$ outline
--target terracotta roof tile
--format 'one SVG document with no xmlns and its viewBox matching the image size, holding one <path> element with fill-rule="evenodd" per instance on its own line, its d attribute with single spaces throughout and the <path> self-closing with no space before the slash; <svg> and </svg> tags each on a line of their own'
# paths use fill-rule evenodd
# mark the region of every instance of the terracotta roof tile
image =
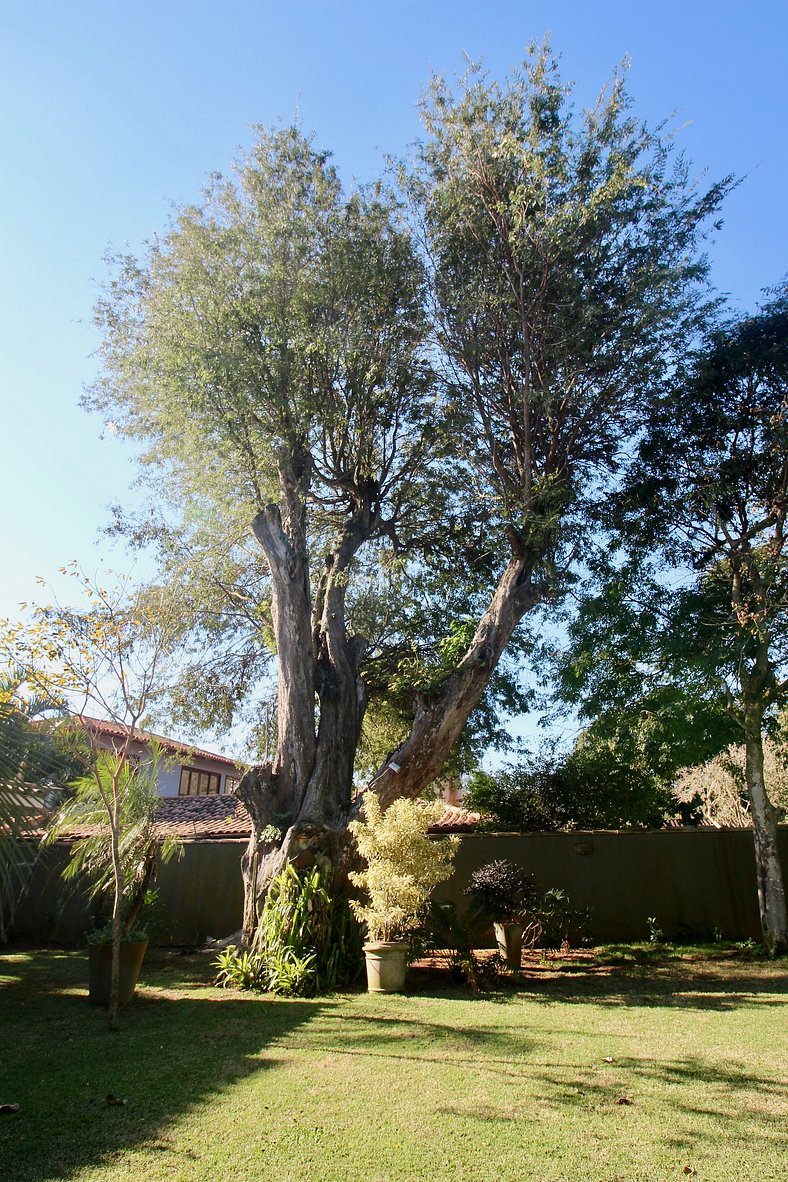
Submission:
<svg viewBox="0 0 788 1182">
<path fill-rule="evenodd" d="M 176 836 L 187 841 L 217 840 L 222 838 L 247 839 L 251 832 L 251 820 L 243 804 L 232 794 L 202 796 L 162 797 L 157 808 L 157 826 L 161 836 Z M 431 833 L 458 833 L 473 831 L 480 818 L 480 814 L 447 804 L 444 813 L 430 828 Z M 74 829 L 65 840 L 74 840 L 91 834 L 94 830 L 84 827 Z"/>
<path fill-rule="evenodd" d="M 477 812 L 471 811 L 461 807 L 447 804 L 441 817 L 430 826 L 430 832 L 450 832 L 457 833 L 474 831 L 482 816 Z"/>
<path fill-rule="evenodd" d="M 234 838 L 248 838 L 251 832 L 251 820 L 243 804 L 232 795 L 211 795 L 162 798 L 157 811 L 157 823 L 162 836 L 178 836 L 186 840 L 202 840 L 225 837 Z"/>
<path fill-rule="evenodd" d="M 185 743 L 159 735 L 153 732 L 137 730 L 136 738 L 142 743 L 156 742 L 169 752 L 184 754 L 192 758 L 198 757 L 217 762 L 236 769 L 238 765 L 234 759 Z M 92 718 L 84 715 L 79 717 L 79 721 L 89 730 L 96 734 L 124 740 L 129 730 L 124 724 Z"/>
</svg>

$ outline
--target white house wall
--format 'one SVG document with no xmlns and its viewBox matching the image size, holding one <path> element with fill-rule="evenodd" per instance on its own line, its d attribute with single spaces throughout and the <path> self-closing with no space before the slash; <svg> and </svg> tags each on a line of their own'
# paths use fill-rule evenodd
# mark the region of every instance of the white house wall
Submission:
<svg viewBox="0 0 788 1182">
<path fill-rule="evenodd" d="M 228 774 L 232 776 L 239 774 L 225 761 L 216 761 L 197 756 L 192 757 L 179 753 L 165 755 L 157 783 L 158 793 L 160 797 L 174 797 L 179 795 L 181 768 L 187 767 L 201 771 L 217 773 L 221 776 L 220 785 L 220 793 L 225 794 L 225 778 Z M 142 764 L 150 758 L 146 744 L 132 743 L 131 753 L 139 758 Z M 102 745 L 111 746 L 105 741 Z"/>
<path fill-rule="evenodd" d="M 223 762 L 217 762 L 198 757 L 191 758 L 178 755 L 171 764 L 168 759 L 166 767 L 159 775 L 158 786 L 159 795 L 163 797 L 170 797 L 179 795 L 180 778 L 182 766 L 208 772 L 219 773 L 221 777 L 220 786 L 221 793 L 225 792 L 225 776 L 235 774 L 232 767 Z"/>
</svg>

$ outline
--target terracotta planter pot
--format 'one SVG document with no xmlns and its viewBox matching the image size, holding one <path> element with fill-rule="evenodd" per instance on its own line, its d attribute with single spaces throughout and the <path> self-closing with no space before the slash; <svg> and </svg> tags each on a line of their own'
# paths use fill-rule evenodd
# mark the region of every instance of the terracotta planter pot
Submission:
<svg viewBox="0 0 788 1182">
<path fill-rule="evenodd" d="M 385 942 L 369 942 L 364 945 L 368 986 L 369 992 L 399 992 L 404 989 L 407 963 L 407 944 L 403 941 L 389 941 Z"/>
<path fill-rule="evenodd" d="M 89 945 L 89 1004 L 108 1006 L 110 997 L 112 944 Z M 132 1001 L 149 941 L 143 941 L 122 943 L 120 947 L 119 1002 L 123 1007 Z"/>
<path fill-rule="evenodd" d="M 524 925 L 517 923 L 499 923 L 495 922 L 494 929 L 499 952 L 509 968 L 519 970 L 521 966 L 522 948 L 524 929 Z"/>
</svg>

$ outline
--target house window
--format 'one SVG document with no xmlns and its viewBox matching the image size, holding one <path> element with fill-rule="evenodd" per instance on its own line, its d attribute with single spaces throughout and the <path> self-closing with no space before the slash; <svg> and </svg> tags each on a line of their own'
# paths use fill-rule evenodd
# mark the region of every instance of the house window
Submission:
<svg viewBox="0 0 788 1182">
<path fill-rule="evenodd" d="M 239 783 L 240 777 L 236 775 L 228 774 L 225 777 L 225 786 L 224 790 L 227 795 L 235 791 Z"/>
<path fill-rule="evenodd" d="M 220 773 L 211 772 L 189 767 L 182 767 L 181 772 L 179 790 L 179 795 L 193 795 L 197 796 L 215 794 L 219 794 L 221 777 Z"/>
</svg>

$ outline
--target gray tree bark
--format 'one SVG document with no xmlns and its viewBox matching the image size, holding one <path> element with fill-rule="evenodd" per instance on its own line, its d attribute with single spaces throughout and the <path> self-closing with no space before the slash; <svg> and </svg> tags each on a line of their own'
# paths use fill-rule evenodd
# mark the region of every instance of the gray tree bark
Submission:
<svg viewBox="0 0 788 1182">
<path fill-rule="evenodd" d="M 514 552 L 480 621 L 471 644 L 460 662 L 434 694 L 418 698 L 411 733 L 403 744 L 390 755 L 370 785 L 385 807 L 400 796 L 417 797 L 439 773 L 474 709 L 478 705 L 498 662 L 516 627 L 527 611 L 540 601 L 543 592 L 533 582 L 534 556 L 514 546 Z"/>
<path fill-rule="evenodd" d="M 762 732 L 763 714 L 762 708 L 750 706 L 745 711 L 744 725 L 745 733 L 745 777 L 751 804 L 759 906 L 764 943 L 771 954 L 776 955 L 788 951 L 788 915 L 782 870 L 777 843 L 777 813 L 768 796 L 764 778 L 763 736 Z"/>
</svg>

